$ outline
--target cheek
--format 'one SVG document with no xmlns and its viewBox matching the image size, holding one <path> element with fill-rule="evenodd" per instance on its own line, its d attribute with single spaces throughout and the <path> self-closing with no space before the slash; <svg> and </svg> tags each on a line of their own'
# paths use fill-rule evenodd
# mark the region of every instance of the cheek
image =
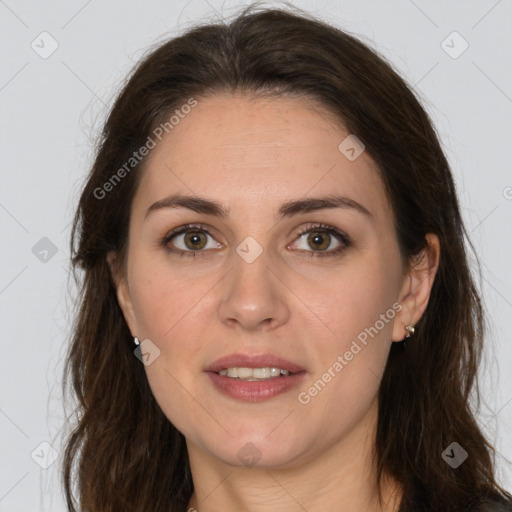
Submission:
<svg viewBox="0 0 512 512">
<path fill-rule="evenodd" d="M 395 261 L 375 257 L 359 259 L 339 268 L 335 278 L 331 277 L 325 281 L 324 286 L 312 287 L 307 291 L 308 303 L 319 318 L 323 320 L 326 337 L 332 340 L 332 348 L 342 349 L 360 334 L 369 329 L 375 334 L 372 328 L 376 326 L 380 338 L 391 340 L 391 333 L 393 321 L 396 312 L 393 308 L 397 295 L 400 270 Z M 332 336 L 328 336 L 330 330 Z"/>
<path fill-rule="evenodd" d="M 134 292 L 137 298 L 134 304 L 138 320 L 145 338 L 149 338 L 158 348 L 158 357 L 149 365 L 145 367 L 148 382 L 155 398 L 165 415 L 178 430 L 191 434 L 191 419 L 202 414 L 200 403 L 192 397 L 200 395 L 195 391 L 196 387 L 195 376 L 197 375 L 202 351 L 201 334 L 204 338 L 204 330 L 199 326 L 203 319 L 200 299 L 202 294 L 197 288 L 189 287 L 179 288 L 179 283 L 165 275 L 155 271 L 149 278 L 139 283 Z"/>
<path fill-rule="evenodd" d="M 167 264 L 150 257 L 133 257 L 132 266 L 136 271 L 131 272 L 130 291 L 140 336 L 151 341 L 158 348 L 158 357 L 149 365 L 145 367 L 149 382 L 158 402 L 171 402 L 174 410 L 190 403 L 190 396 L 184 393 L 184 389 L 193 389 L 193 376 L 199 364 L 202 348 L 201 344 L 204 337 L 205 318 L 204 309 L 208 301 L 204 294 L 213 286 L 207 282 L 194 282 L 194 287 L 191 279 L 184 280 L 170 270 Z M 172 401 L 168 399 L 172 395 Z"/>
<path fill-rule="evenodd" d="M 331 284 L 328 295 L 315 295 L 316 307 L 323 309 L 319 316 L 323 317 L 330 331 L 315 348 L 317 362 L 314 375 L 308 384 L 314 387 L 304 390 L 308 396 L 304 397 L 305 401 L 314 396 L 328 408 L 334 404 L 346 410 L 363 411 L 375 397 L 391 346 L 391 335 L 394 320 L 401 307 L 396 301 L 397 282 L 400 271 L 399 266 L 390 262 L 375 258 L 362 261 L 355 266 L 347 267 L 347 273 L 340 273 L 340 278 Z"/>
<path fill-rule="evenodd" d="M 138 324 L 145 338 L 148 338 L 156 342 L 161 339 L 172 326 L 173 312 L 177 305 L 173 299 L 173 295 L 169 293 L 169 289 L 165 280 L 159 279 L 158 273 L 154 273 L 146 277 L 135 280 L 132 289 L 132 298 L 134 309 Z"/>
<path fill-rule="evenodd" d="M 163 262 L 156 258 L 141 257 L 133 260 L 134 271 L 131 275 L 130 290 L 136 318 L 142 334 L 156 342 L 166 342 L 165 340 L 171 339 L 176 328 L 182 322 L 186 323 L 190 314 L 201 307 L 200 301 L 205 292 L 205 288 L 201 283 L 193 281 L 189 278 L 184 279 L 178 275 L 170 268 L 169 263 Z"/>
</svg>

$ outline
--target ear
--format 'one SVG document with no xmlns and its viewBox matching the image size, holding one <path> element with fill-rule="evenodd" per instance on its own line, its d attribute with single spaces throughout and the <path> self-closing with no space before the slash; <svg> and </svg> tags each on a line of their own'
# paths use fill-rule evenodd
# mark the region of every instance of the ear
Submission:
<svg viewBox="0 0 512 512">
<path fill-rule="evenodd" d="M 393 327 L 392 338 L 393 341 L 401 341 L 405 338 L 406 331 L 405 327 L 410 324 L 416 324 L 421 318 L 428 304 L 433 283 L 438 269 L 440 256 L 440 245 L 439 238 L 433 233 L 426 234 L 427 245 L 414 260 L 410 269 L 404 277 L 403 283 L 399 294 L 398 301 L 402 306 L 400 312 L 396 315 Z"/>
<path fill-rule="evenodd" d="M 126 273 L 122 271 L 118 262 L 118 255 L 116 251 L 110 251 L 107 255 L 107 260 L 114 285 L 116 289 L 116 293 L 119 304 L 126 322 L 132 335 L 137 331 L 136 326 L 136 319 L 130 294 L 127 281 Z"/>
</svg>

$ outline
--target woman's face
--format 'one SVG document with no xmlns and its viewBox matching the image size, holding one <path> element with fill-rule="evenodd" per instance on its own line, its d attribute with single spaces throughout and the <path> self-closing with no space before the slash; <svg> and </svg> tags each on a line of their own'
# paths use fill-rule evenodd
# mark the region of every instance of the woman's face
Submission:
<svg viewBox="0 0 512 512">
<path fill-rule="evenodd" d="M 348 138 L 348 133 L 317 105 L 300 98 L 251 99 L 247 97 L 220 94 L 199 100 L 149 154 L 132 207 L 125 277 L 118 284 L 118 297 L 132 334 L 142 340 L 148 380 L 155 397 L 166 416 L 186 436 L 189 449 L 234 465 L 291 466 L 361 436 L 374 425 L 377 393 L 392 341 L 404 339 L 404 325 L 418 319 L 409 304 L 412 279 L 404 271 L 394 230 L 392 212 L 374 161 Z M 191 223 L 188 231 L 172 236 L 171 232 Z M 238 377 L 263 380 L 238 380 L 235 368 L 242 368 Z"/>
</svg>

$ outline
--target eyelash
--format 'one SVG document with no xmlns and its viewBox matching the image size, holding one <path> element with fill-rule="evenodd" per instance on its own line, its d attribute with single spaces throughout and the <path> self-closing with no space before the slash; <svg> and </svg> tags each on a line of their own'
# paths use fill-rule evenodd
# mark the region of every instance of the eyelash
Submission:
<svg viewBox="0 0 512 512">
<path fill-rule="evenodd" d="M 308 225 L 295 235 L 299 238 L 306 233 L 315 230 L 326 233 L 336 238 L 342 245 L 335 250 L 327 251 L 309 251 L 312 257 L 329 257 L 338 255 L 351 245 L 350 238 L 344 233 L 332 226 L 321 223 L 317 224 L 312 224 Z M 172 248 L 168 245 L 173 238 L 190 230 L 200 231 L 213 238 L 206 227 L 200 224 L 187 224 L 177 228 L 166 235 L 161 241 L 161 245 L 168 251 L 181 257 L 191 257 L 195 258 L 204 256 L 206 251 L 202 250 L 195 251 L 191 250 L 186 251 Z"/>
</svg>

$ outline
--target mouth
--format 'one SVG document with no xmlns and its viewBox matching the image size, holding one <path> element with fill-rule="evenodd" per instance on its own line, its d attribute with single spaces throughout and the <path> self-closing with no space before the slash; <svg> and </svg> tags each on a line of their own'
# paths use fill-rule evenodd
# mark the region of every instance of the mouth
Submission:
<svg viewBox="0 0 512 512">
<path fill-rule="evenodd" d="M 238 400 L 253 402 L 262 401 L 291 390 L 300 384 L 307 373 L 305 369 L 297 364 L 271 354 L 252 356 L 241 354 L 234 354 L 220 359 L 205 369 L 215 388 L 223 394 Z"/>
<path fill-rule="evenodd" d="M 223 369 L 216 373 L 220 375 L 239 380 L 252 381 L 258 381 L 274 379 L 284 376 L 294 375 L 296 373 L 277 367 L 262 367 L 258 368 L 240 367 L 231 367 L 229 368 Z"/>
<path fill-rule="evenodd" d="M 232 378 L 247 379 L 251 378 L 260 379 L 278 378 L 282 376 L 287 376 L 306 371 L 298 364 L 272 354 L 249 355 L 243 354 L 231 354 L 217 360 L 205 369 L 206 372 L 212 372 Z"/>
</svg>

